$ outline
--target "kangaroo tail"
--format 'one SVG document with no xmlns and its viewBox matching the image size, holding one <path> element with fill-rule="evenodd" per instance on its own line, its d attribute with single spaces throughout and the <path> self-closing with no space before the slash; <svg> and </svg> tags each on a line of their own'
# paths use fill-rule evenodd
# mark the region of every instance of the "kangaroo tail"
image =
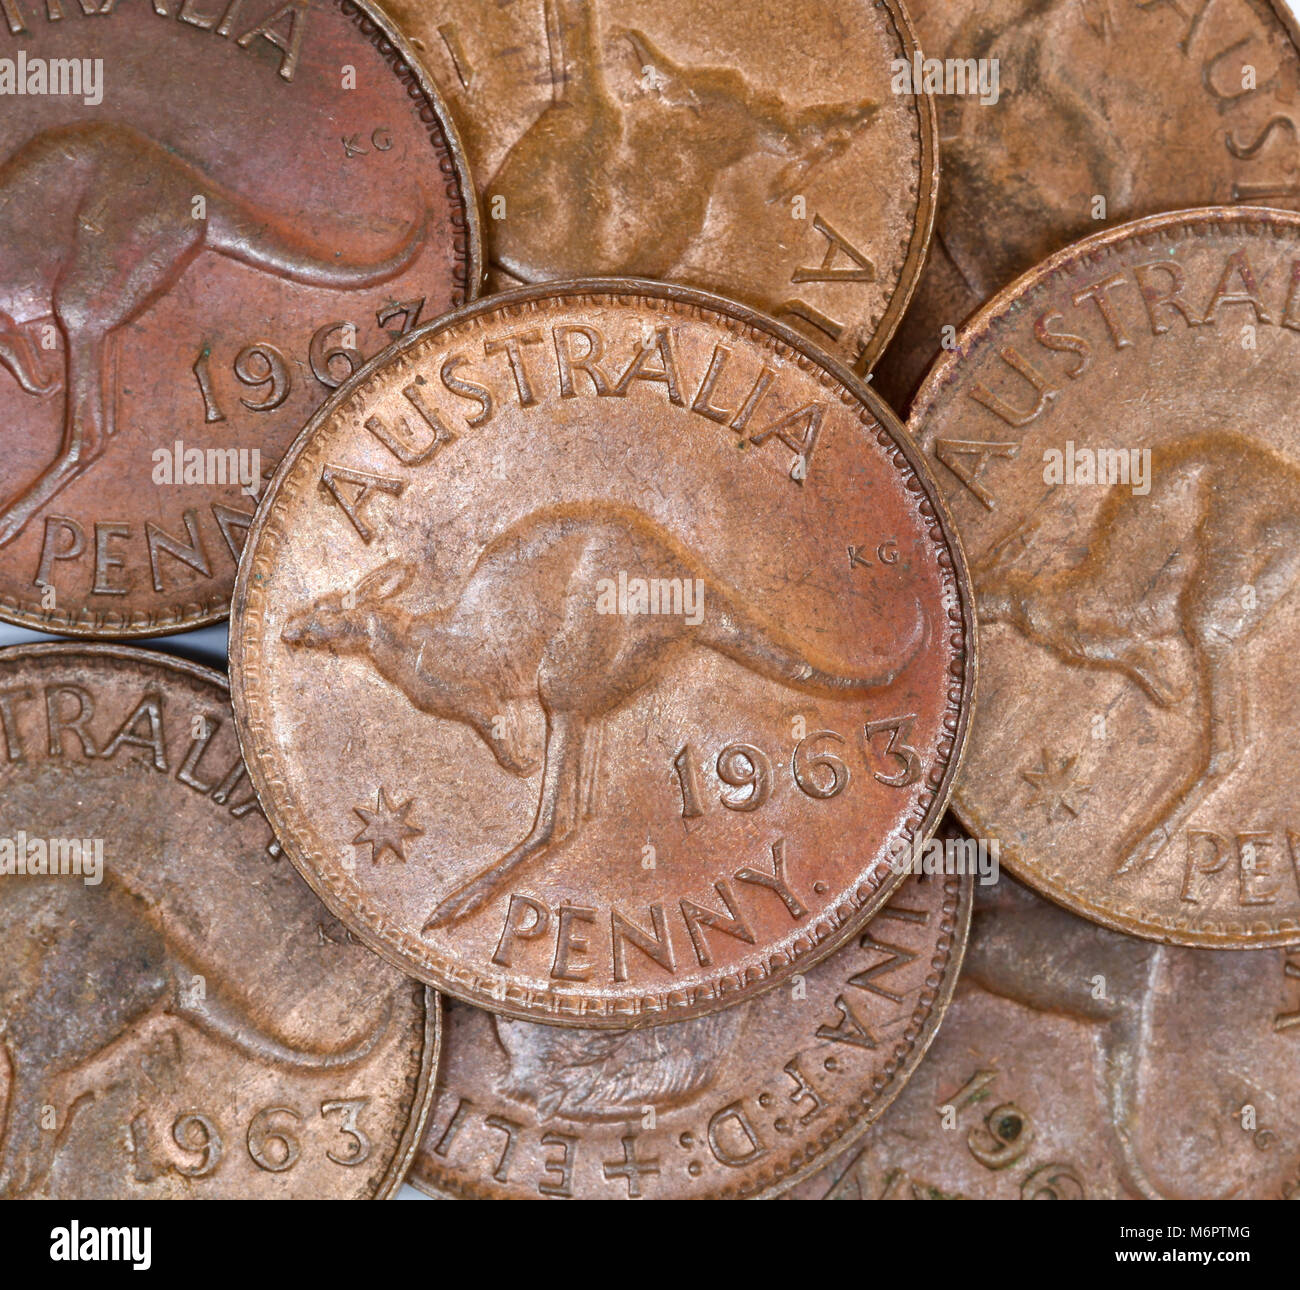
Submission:
<svg viewBox="0 0 1300 1290">
<path fill-rule="evenodd" d="M 286 230 L 276 219 L 256 211 L 229 194 L 209 193 L 206 244 L 219 254 L 294 283 L 341 290 L 370 288 L 395 278 L 415 261 L 427 238 L 429 217 L 425 208 L 400 243 L 389 255 L 379 261 L 361 264 L 343 260 L 341 251 L 327 249 Z"/>
<path fill-rule="evenodd" d="M 299 1070 L 333 1070 L 347 1067 L 362 1061 L 375 1049 L 388 1027 L 392 1011 L 391 1000 L 386 1000 L 377 1017 L 360 1039 L 347 1047 L 333 1052 L 319 1053 L 296 1048 L 265 1031 L 256 1029 L 249 1021 L 220 1000 L 209 998 L 196 1000 L 187 998 L 181 993 L 169 1009 L 172 1014 L 182 1017 L 205 1033 L 228 1044 L 246 1056 L 262 1061 L 270 1061 Z"/>
<path fill-rule="evenodd" d="M 712 602 L 715 607 L 702 624 L 701 642 L 721 654 L 771 679 L 816 696 L 831 698 L 851 698 L 891 684 L 922 648 L 929 635 L 928 623 L 919 601 L 915 606 L 913 623 L 907 634 L 884 653 L 856 661 L 852 668 L 838 668 L 816 659 L 775 626 L 739 606 L 734 600 L 723 601 L 715 591 Z"/>
</svg>

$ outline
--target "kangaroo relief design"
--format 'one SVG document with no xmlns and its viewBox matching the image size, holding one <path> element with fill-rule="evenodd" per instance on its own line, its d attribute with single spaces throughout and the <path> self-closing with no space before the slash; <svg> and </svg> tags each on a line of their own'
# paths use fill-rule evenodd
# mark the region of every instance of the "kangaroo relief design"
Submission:
<svg viewBox="0 0 1300 1290">
<path fill-rule="evenodd" d="M 352 290 L 375 286 L 398 276 L 417 258 L 426 238 L 428 215 L 424 210 L 399 247 L 372 265 L 349 263 L 323 247 L 311 244 L 213 182 L 173 152 L 126 125 L 103 123 L 56 127 L 35 136 L 0 166 L 0 247 L 4 247 L 4 280 L 0 280 L 0 359 L 28 394 L 53 395 L 61 382 L 42 371 L 33 347 L 19 329 L 30 322 L 52 318 L 62 333 L 65 350 L 63 438 L 55 461 L 34 481 L 0 505 L 0 547 L 16 539 L 36 513 L 99 458 L 115 431 L 112 374 L 116 334 L 168 293 L 204 248 L 279 278 L 312 287 Z M 194 218 L 196 198 L 206 201 L 207 219 Z"/>
<path fill-rule="evenodd" d="M 19 1198 L 39 1192 L 83 1100 L 73 1092 L 115 1048 L 149 1022 L 170 1018 L 183 1021 L 253 1060 L 301 1071 L 328 1071 L 353 1066 L 374 1051 L 388 1027 L 392 1003 L 387 1002 L 358 1038 L 333 1051 L 317 1052 L 295 1047 L 249 1020 L 247 1003 L 227 997 L 172 939 L 144 900 L 107 874 L 101 887 L 90 888 L 66 878 L 7 879 L 0 893 L 0 933 L 9 949 L 0 959 L 0 1048 L 8 1067 L 8 1095 L 0 1125 L 0 1198 Z M 58 1132 L 41 1127 L 42 1107 L 55 1106 L 61 1123 Z M 197 975 L 210 983 L 205 998 L 195 998 L 190 986 Z"/>
<path fill-rule="evenodd" d="M 1010 96 L 991 113 L 976 97 L 939 98 L 945 183 L 937 235 L 973 294 L 984 300 L 1074 237 L 1085 236 L 1094 225 L 1080 209 L 1076 192 L 1104 194 L 1113 213 L 1130 211 L 1137 183 L 1136 157 L 1099 103 L 1096 79 L 1079 75 L 1079 66 L 1097 66 L 1096 58 L 1082 62 L 1062 52 L 1078 49 L 1078 38 L 1096 39 L 1090 50 L 1104 59 L 1108 51 L 1101 14 L 1089 14 L 1087 0 L 1024 0 L 1002 19 L 976 12 L 956 30 L 948 47 L 1013 70 L 1018 84 L 1036 87 L 1033 96 Z M 1058 148 L 1059 184 L 1037 167 L 1031 179 L 1027 157 L 1016 154 L 1015 146 L 1045 139 Z M 994 240 L 986 235 L 990 220 L 996 220 L 1001 234 Z"/>
<path fill-rule="evenodd" d="M 639 1119 L 648 1104 L 660 1112 L 691 1101 L 711 1085 L 730 1056 L 745 1018 L 746 1009 L 733 1008 L 669 1026 L 627 1031 L 588 1031 L 549 1026 L 492 1015 L 492 1022 L 498 1040 L 509 1061 L 509 1070 L 495 1085 L 501 1094 L 534 1107 L 541 1122 L 557 1117 L 582 1123 Z"/>
<path fill-rule="evenodd" d="M 1001 883 L 994 902 L 977 903 L 961 979 L 1028 1009 L 1067 1017 L 1093 1026 L 1099 1096 L 1116 1140 L 1121 1183 L 1136 1197 L 1162 1199 L 1141 1160 L 1140 1109 L 1142 1067 L 1150 1037 L 1150 1000 L 1166 960 L 1166 947 L 1101 929 L 1012 884 Z M 1093 978 L 1104 977 L 1104 998 L 1094 997 Z"/>
<path fill-rule="evenodd" d="M 353 592 L 327 594 L 289 620 L 281 639 L 294 646 L 363 655 L 422 712 L 468 725 L 479 734 L 504 769 L 524 778 L 539 768 L 520 731 L 540 706 L 546 728 L 538 811 L 529 835 L 511 851 L 440 904 L 423 930 L 427 933 L 471 914 L 492 898 L 510 873 L 571 837 L 579 826 L 581 788 L 596 781 L 595 767 L 584 764 L 602 719 L 661 678 L 689 648 L 707 648 L 762 676 L 812 695 L 845 700 L 890 685 L 926 641 L 929 628 L 918 600 L 908 635 L 848 672 L 816 657 L 750 608 L 671 535 L 638 510 L 604 503 L 543 507 L 488 543 L 451 607 L 415 617 L 395 600 L 419 574 L 417 567 L 396 560 L 371 573 Z M 663 579 L 699 579 L 703 590 L 702 622 L 694 626 L 681 615 L 600 615 L 597 608 L 597 583 L 620 572 Z"/>
<path fill-rule="evenodd" d="M 529 283 L 590 274 L 668 277 L 704 227 L 712 195 L 722 173 L 752 155 L 764 154 L 789 160 L 770 201 L 795 191 L 808 170 L 845 152 L 854 134 L 872 119 L 878 106 L 869 102 L 790 108 L 778 95 L 757 90 L 738 72 L 727 68 L 688 68 L 675 63 L 638 30 L 616 32 L 646 90 L 631 106 L 613 95 L 605 75 L 605 52 L 593 0 L 545 0 L 545 20 L 552 67 L 553 101 L 509 150 L 487 191 L 506 198 L 509 217 L 494 228 L 494 260 L 510 276 Z"/>
<path fill-rule="evenodd" d="M 1120 874 L 1146 866 L 1161 854 L 1193 811 L 1240 765 L 1250 742 L 1249 723 L 1240 656 L 1243 648 L 1300 578 L 1300 471 L 1282 456 L 1234 432 L 1199 434 L 1153 451 L 1155 469 L 1150 495 L 1139 498 L 1120 485 L 1107 495 L 1087 536 L 1088 555 L 1076 566 L 1044 577 L 1016 570 L 1009 554 L 1026 531 L 1022 527 L 998 544 L 972 574 L 981 623 L 1008 623 L 1067 663 L 1120 671 L 1133 680 L 1156 706 L 1167 709 L 1190 697 L 1196 706 L 1202 729 L 1191 768 L 1177 779 L 1122 844 Z"/>
</svg>

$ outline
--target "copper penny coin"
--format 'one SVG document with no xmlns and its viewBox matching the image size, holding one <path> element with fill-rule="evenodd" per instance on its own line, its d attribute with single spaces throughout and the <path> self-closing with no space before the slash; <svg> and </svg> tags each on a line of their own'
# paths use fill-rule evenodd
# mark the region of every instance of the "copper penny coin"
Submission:
<svg viewBox="0 0 1300 1290">
<path fill-rule="evenodd" d="M 276 475 L 241 564 L 232 637 L 232 679 L 241 740 L 262 802 L 294 862 L 343 922 L 405 970 L 470 1002 L 525 1019 L 626 1029 L 711 1012 L 773 987 L 849 940 L 903 879 L 890 850 L 938 823 L 965 736 L 973 675 L 963 564 L 925 466 L 890 412 L 850 375 L 793 332 L 725 299 L 652 282 L 593 280 L 497 296 L 434 324 L 361 373 L 314 418 Z"/>
<path fill-rule="evenodd" d="M 0 1196 L 56 1198 L 373 1198 L 398 1189 L 427 1114 L 440 1032 L 436 998 L 358 945 L 282 859 L 242 768 L 224 678 L 202 667 L 129 648 L 67 644 L 0 649 L 0 986 Z"/>
<path fill-rule="evenodd" d="M 1300 202 L 1300 181 L 1290 121 L 1300 88 L 1300 55 L 1294 42 L 1295 21 L 1283 0 L 1222 0 L 1187 5 L 1118 0 L 908 0 L 925 54 L 935 60 L 971 60 L 936 93 L 943 167 L 940 204 L 929 258 L 896 339 L 875 372 L 876 387 L 895 407 L 904 408 L 925 372 L 965 319 L 986 299 L 1050 254 L 1107 224 L 1186 207 L 1242 203 L 1295 208 Z"/>
<path fill-rule="evenodd" d="M 898 1094 L 928 1047 L 956 982 L 970 914 L 970 878 L 911 877 L 854 942 L 818 965 L 799 983 L 723 1012 L 647 1030 L 597 1031 L 548 1026 L 502 1017 L 453 1001 L 449 1007 L 435 1105 L 409 1181 L 435 1197 L 481 1199 L 698 1199 L 758 1197 L 777 1194 L 854 1141 Z"/>
<path fill-rule="evenodd" d="M 183 630 L 226 617 L 241 547 L 259 496 L 283 450 L 324 397 L 391 339 L 476 294 L 480 269 L 476 204 L 455 131 L 428 77 L 386 18 L 357 0 L 160 1 L 101 8 L 0 0 L 0 58 L 18 65 L 27 93 L 6 90 L 0 130 L 0 420 L 9 425 L 0 471 L 0 617 L 21 626 L 82 637 L 135 637 Z"/>
<path fill-rule="evenodd" d="M 1300 705 L 1292 679 L 1300 609 L 1300 440 L 1294 414 L 1300 387 L 1300 217 L 1289 212 L 1218 208 L 1150 218 L 1088 239 L 1047 261 L 981 310 L 917 395 L 910 426 L 945 481 L 973 567 L 990 719 L 976 730 L 955 806 L 973 834 L 1001 839 L 1003 864 L 1046 895 L 1116 930 L 1190 945 L 1248 947 L 1300 942 L 1300 827 L 1290 807 L 1300 787 L 1289 751 Z"/>
<path fill-rule="evenodd" d="M 459 124 L 483 191 L 484 233 L 493 289 L 596 274 L 656 277 L 714 290 L 776 315 L 866 370 L 895 330 L 922 266 L 934 217 L 937 177 L 934 107 L 929 95 L 896 92 L 894 63 L 913 58 L 916 46 L 909 19 L 897 0 L 751 0 L 741 10 L 702 0 L 537 0 L 490 5 L 477 0 L 384 0 L 384 5 L 428 63 Z"/>
<path fill-rule="evenodd" d="M 899 1098 L 863 1138 L 861 1147 L 789 1193 L 796 1199 L 1295 1199 L 1300 1189 L 1300 956 L 1281 950 L 1218 953 L 1155 944 L 1099 929 L 1006 879 L 993 889 L 977 888 L 969 948 L 959 987 L 930 1053 Z"/>
</svg>

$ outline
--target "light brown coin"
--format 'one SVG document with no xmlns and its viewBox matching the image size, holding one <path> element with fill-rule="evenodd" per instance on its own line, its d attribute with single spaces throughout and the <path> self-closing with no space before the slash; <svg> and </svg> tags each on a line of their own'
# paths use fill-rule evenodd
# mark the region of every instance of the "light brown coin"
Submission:
<svg viewBox="0 0 1300 1290">
<path fill-rule="evenodd" d="M 703 1199 L 771 1196 L 818 1168 L 821 1162 L 853 1141 L 898 1094 L 927 1050 L 957 980 L 970 914 L 970 878 L 912 877 L 857 939 L 790 986 L 721 1013 L 648 1030 L 584 1031 L 513 1020 L 450 1002 L 435 1105 L 410 1181 L 435 1197 L 479 1199 Z"/>
<path fill-rule="evenodd" d="M 973 834 L 1001 839 L 1003 864 L 1043 893 L 1088 917 L 1122 931 L 1191 945 L 1249 947 L 1300 942 L 1300 831 L 1293 735 L 1300 713 L 1294 642 L 1300 629 L 1300 437 L 1300 215 L 1236 207 L 1153 217 L 1076 244 L 1019 281 L 979 313 L 919 391 L 909 426 L 943 476 L 971 562 L 977 597 L 988 718 L 976 730 L 955 805 Z"/>
<path fill-rule="evenodd" d="M 227 617 L 239 553 L 256 505 L 277 460 L 313 410 L 365 360 L 404 332 L 477 294 L 481 269 L 476 199 L 453 126 L 426 73 L 391 24 L 364 0 L 175 0 L 113 5 L 0 0 L 0 57 L 41 94 L 5 90 L 0 125 L 0 420 L 6 427 L 0 470 L 0 617 L 23 627 L 83 637 L 137 637 L 176 632 Z"/>
<path fill-rule="evenodd" d="M 1184 4 L 1128 0 L 908 0 L 925 55 L 937 60 L 973 60 L 936 96 L 944 176 L 935 233 L 926 266 L 896 339 L 876 369 L 876 387 L 894 406 L 903 409 L 944 342 L 980 304 L 1049 254 L 1104 226 L 1159 212 L 1212 204 L 1248 203 L 1292 208 L 1300 203 L 1300 176 L 1296 164 L 1294 106 L 1300 94 L 1300 57 L 1293 40 L 1295 22 L 1283 0 L 1224 0 Z"/>
<path fill-rule="evenodd" d="M 1210 953 L 1140 941 L 1086 923 L 1008 880 L 990 890 L 978 889 L 964 971 L 940 1034 L 910 1084 L 854 1151 L 789 1193 L 795 1199 L 1279 1199 L 1300 1197 L 1300 956 L 1280 950 Z"/>
<path fill-rule="evenodd" d="M 933 223 L 937 176 L 934 111 L 930 96 L 895 92 L 895 64 L 916 50 L 909 20 L 897 0 L 751 0 L 740 9 L 703 0 L 539 0 L 491 5 L 475 0 L 386 0 L 385 6 L 426 59 L 457 120 L 483 193 L 484 232 L 494 288 L 600 274 L 661 278 L 713 290 L 775 314 L 865 370 L 892 336 L 920 272 Z"/>
<path fill-rule="evenodd" d="M 436 998 L 349 938 L 280 855 L 242 768 L 224 679 L 208 669 L 142 651 L 106 646 L 41 645 L 0 650 L 0 1196 L 11 1198 L 372 1198 L 392 1195 L 401 1183 L 428 1110 L 440 1032 Z"/>
<path fill-rule="evenodd" d="M 889 861 L 904 839 L 928 836 L 939 819 L 967 729 L 973 672 L 963 566 L 927 473 L 888 409 L 796 333 L 722 298 L 655 283 L 621 280 L 545 286 L 480 302 L 408 339 L 352 382 L 313 420 L 277 474 L 241 565 L 232 636 L 232 676 L 241 740 L 263 804 L 291 857 L 338 916 L 394 963 L 470 1002 L 525 1019 L 625 1029 L 712 1012 L 777 985 L 849 940 L 901 881 Z"/>
</svg>

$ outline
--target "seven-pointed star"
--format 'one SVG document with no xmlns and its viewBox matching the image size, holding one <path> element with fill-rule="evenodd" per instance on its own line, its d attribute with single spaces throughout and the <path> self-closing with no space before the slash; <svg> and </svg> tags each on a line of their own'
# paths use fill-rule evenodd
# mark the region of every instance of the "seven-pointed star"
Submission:
<svg viewBox="0 0 1300 1290">
<path fill-rule="evenodd" d="M 1045 748 L 1041 752 L 1041 768 L 1034 770 L 1022 770 L 1021 775 L 1036 791 L 1029 805 L 1046 805 L 1048 823 L 1053 822 L 1059 809 L 1076 818 L 1081 808 L 1080 798 L 1092 790 L 1090 785 L 1075 778 L 1073 772 L 1078 757 L 1052 758 Z"/>
<path fill-rule="evenodd" d="M 400 805 L 394 805 L 382 785 L 378 791 L 375 808 L 354 807 L 352 811 L 364 821 L 365 826 L 353 840 L 356 845 L 370 843 L 372 850 L 372 863 L 378 863 L 385 850 L 391 850 L 400 861 L 406 862 L 405 843 L 407 839 L 422 835 L 423 831 L 409 820 L 408 815 L 414 800 L 409 799 Z"/>
</svg>

